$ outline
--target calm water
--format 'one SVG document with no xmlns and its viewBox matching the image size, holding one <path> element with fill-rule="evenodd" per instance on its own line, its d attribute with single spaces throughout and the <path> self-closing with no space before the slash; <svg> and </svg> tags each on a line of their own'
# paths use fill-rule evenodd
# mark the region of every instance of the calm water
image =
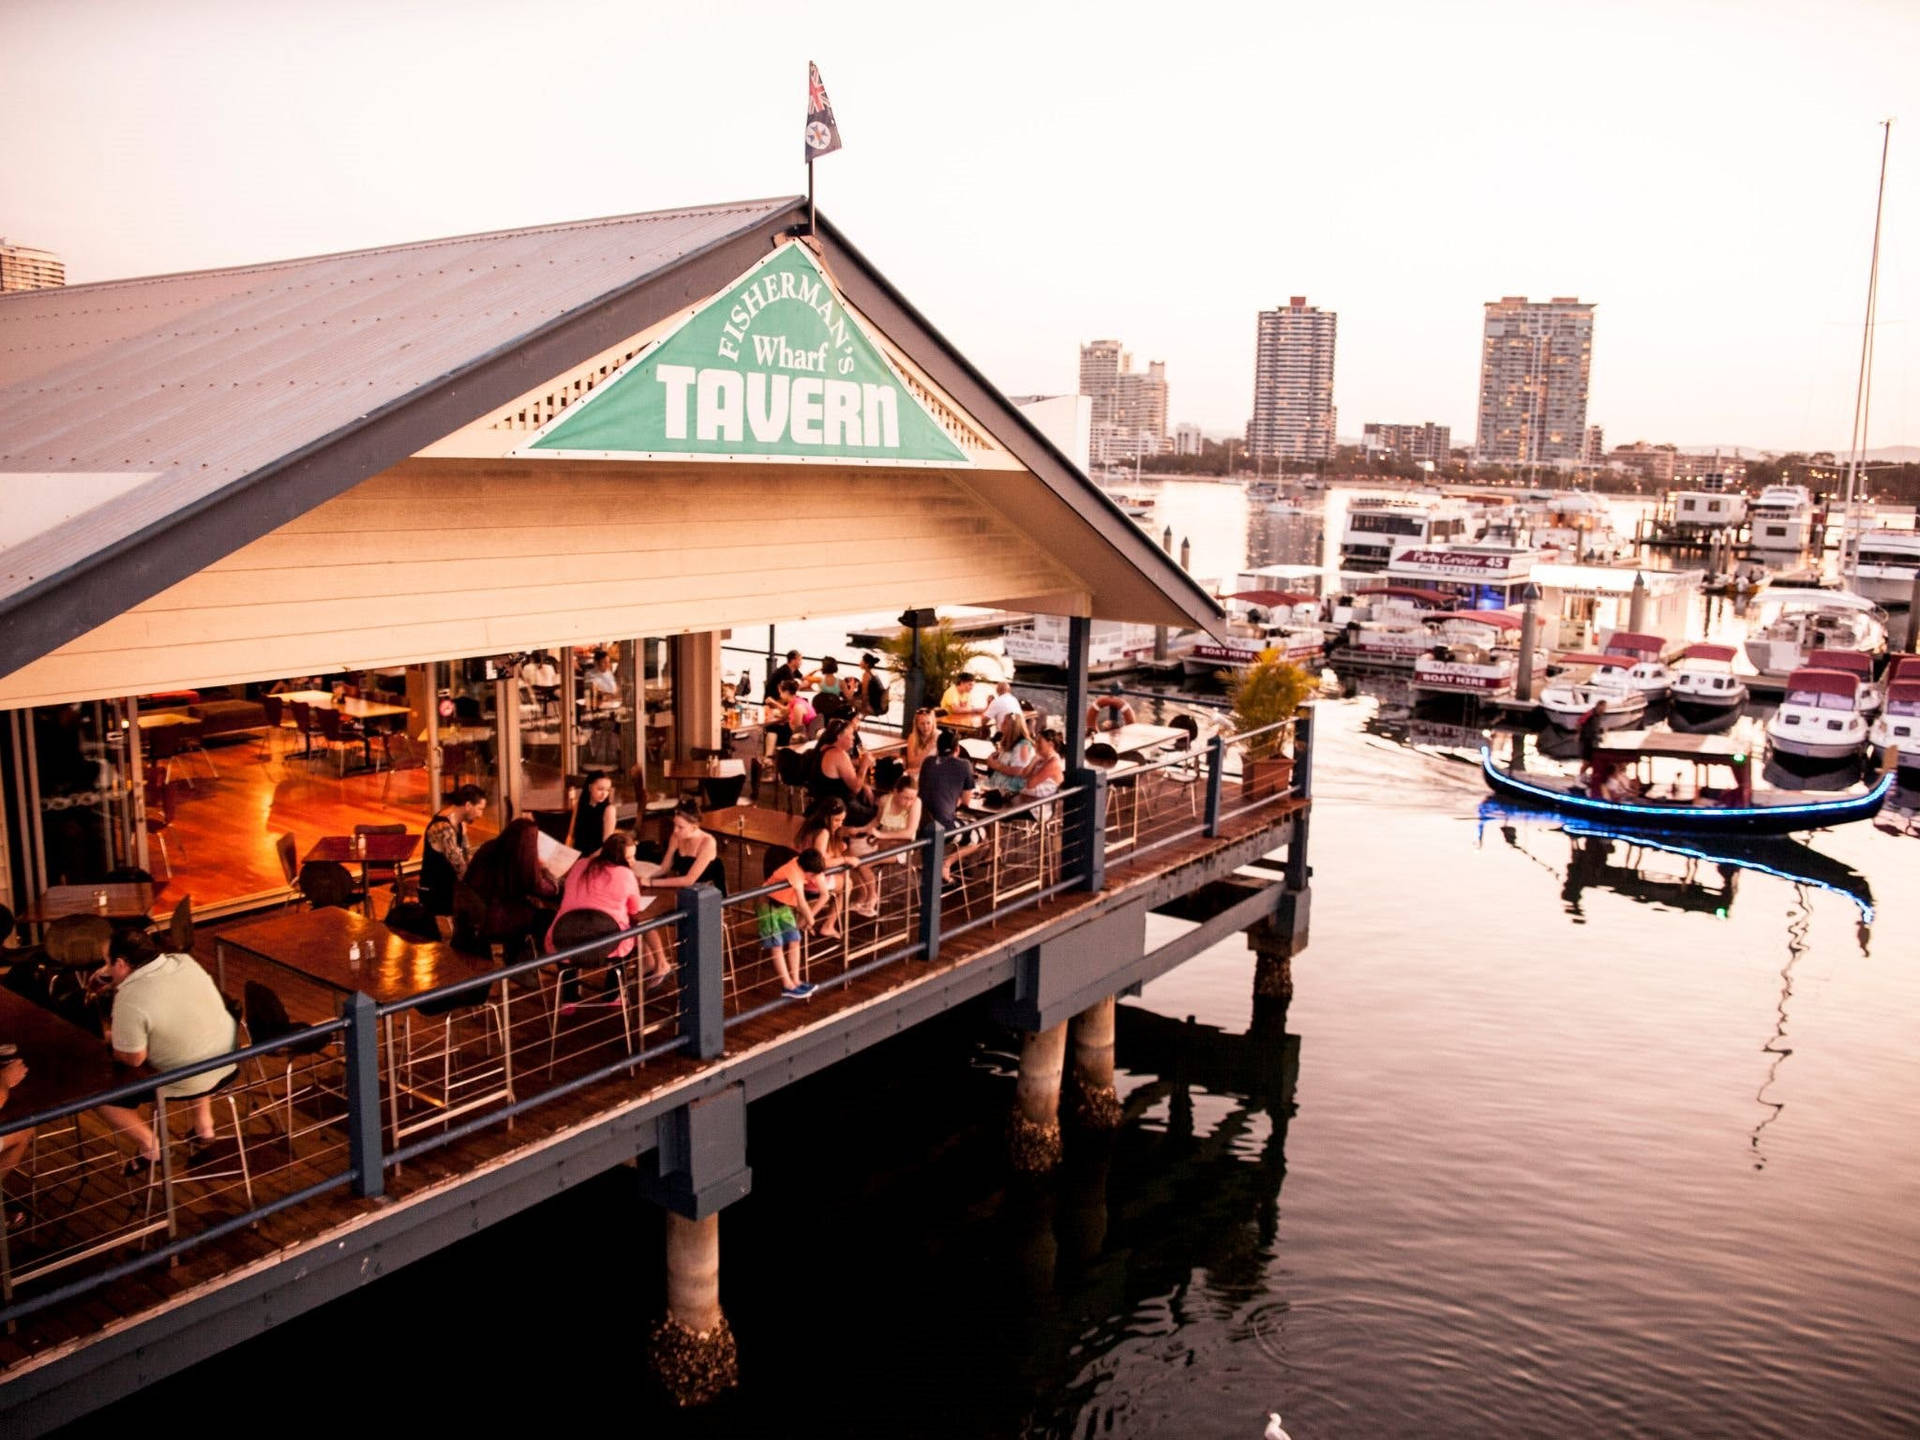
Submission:
<svg viewBox="0 0 1920 1440">
<path fill-rule="evenodd" d="M 1920 1431 L 1920 903 L 1911 880 L 1920 845 L 1857 826 L 1766 853 L 1764 871 L 1570 835 L 1548 823 L 1483 820 L 1478 773 L 1454 750 L 1405 744 L 1365 699 L 1323 707 L 1311 948 L 1297 960 L 1291 1013 L 1254 1015 L 1245 946 L 1221 945 L 1122 1006 L 1124 1130 L 1113 1142 L 1073 1141 L 1064 1173 L 1043 1185 L 1010 1181 L 1000 1157 L 1014 1042 L 978 1010 L 962 1012 L 758 1105 L 750 1115 L 754 1192 L 723 1218 L 723 1297 L 741 1343 L 745 1388 L 704 1415 L 668 1413 L 632 1382 L 661 1291 L 659 1222 L 620 1171 L 144 1395 L 87 1428 L 136 1424 L 142 1407 L 316 1395 L 331 1373 L 381 1387 L 380 1418 L 491 1432 L 539 1407 L 607 1413 L 656 1435 L 1257 1436 L 1274 1408 L 1295 1437 L 1418 1435 L 1911 1436 Z"/>
</svg>

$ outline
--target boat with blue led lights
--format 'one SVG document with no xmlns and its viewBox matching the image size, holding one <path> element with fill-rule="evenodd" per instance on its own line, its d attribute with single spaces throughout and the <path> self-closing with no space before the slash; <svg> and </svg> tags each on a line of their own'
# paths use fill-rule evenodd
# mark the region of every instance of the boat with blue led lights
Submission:
<svg viewBox="0 0 1920 1440">
<path fill-rule="evenodd" d="M 1588 763 L 1578 775 L 1527 773 L 1522 748 L 1518 768 L 1500 768 L 1489 749 L 1482 750 L 1482 765 L 1489 788 L 1504 801 L 1607 824 L 1660 832 L 1749 835 L 1779 835 L 1871 819 L 1886 801 L 1894 776 L 1882 775 L 1871 785 L 1813 799 L 1804 792 L 1754 787 L 1753 758 L 1743 744 L 1725 736 L 1642 731 L 1620 731 L 1600 736 Z"/>
</svg>

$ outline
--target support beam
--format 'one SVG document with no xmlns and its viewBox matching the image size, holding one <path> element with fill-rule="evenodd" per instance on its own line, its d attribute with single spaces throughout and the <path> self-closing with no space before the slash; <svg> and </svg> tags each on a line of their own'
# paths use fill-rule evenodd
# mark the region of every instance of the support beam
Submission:
<svg viewBox="0 0 1920 1440">
<path fill-rule="evenodd" d="M 1090 702 L 1089 672 L 1091 621 L 1087 616 L 1069 616 L 1069 625 L 1065 705 L 1063 729 L 1066 766 L 1070 771 L 1083 765 L 1087 738 L 1086 712 Z"/>
<path fill-rule="evenodd" d="M 670 644 L 675 730 L 673 743 L 675 759 L 690 760 L 693 748 L 714 750 L 720 746 L 722 660 L 719 633 L 710 631 L 671 636 Z"/>
<path fill-rule="evenodd" d="M 1010 1127 L 1010 1156 L 1015 1169 L 1027 1174 L 1041 1174 L 1054 1169 L 1061 1157 L 1061 1138 L 1058 1114 L 1067 1039 L 1067 1022 L 1024 1036 L 1016 1093 L 1016 1104 Z"/>
<path fill-rule="evenodd" d="M 708 1404 L 739 1383 L 737 1345 L 719 1302 L 719 1214 L 696 1220 L 669 1212 L 666 1218 L 667 1313 L 652 1332 L 650 1358 L 656 1376 L 674 1402 L 684 1407 Z"/>
<path fill-rule="evenodd" d="M 1108 996 L 1082 1011 L 1073 1022 L 1074 1119 L 1084 1129 L 1109 1131 L 1119 1128 L 1123 1114 L 1114 1084 L 1116 997 Z"/>
</svg>

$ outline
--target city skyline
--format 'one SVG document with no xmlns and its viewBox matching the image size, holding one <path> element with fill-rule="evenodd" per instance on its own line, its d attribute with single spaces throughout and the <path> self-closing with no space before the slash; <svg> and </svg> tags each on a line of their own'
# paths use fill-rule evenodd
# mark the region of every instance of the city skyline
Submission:
<svg viewBox="0 0 1920 1440">
<path fill-rule="evenodd" d="M 0 63 L 0 117 L 36 142 L 13 159 L 0 233 L 63 256 L 74 283 L 265 260 L 804 189 L 791 141 L 808 57 L 832 88 L 846 149 L 819 166 L 820 211 L 852 232 L 1005 393 L 1059 392 L 1073 384 L 1069 344 L 1114 333 L 1167 364 L 1178 418 L 1229 434 L 1247 421 L 1246 316 L 1300 291 L 1341 313 L 1341 407 L 1350 419 L 1416 417 L 1473 432 L 1480 306 L 1504 294 L 1582 294 L 1605 308 L 1605 354 L 1589 409 L 1613 437 L 1779 449 L 1844 448 L 1851 419 L 1881 120 L 1911 88 L 1900 57 L 1920 51 L 1920 12 L 1870 0 L 1813 13 L 1784 2 L 1743 6 L 1620 4 L 1577 18 L 1518 4 L 1382 5 L 1331 15 L 1240 9 L 1184 17 L 1142 72 L 1125 24 L 1088 30 L 1071 16 L 984 5 L 958 31 L 860 5 L 817 17 L 803 38 L 746 53 L 733 40 L 769 7 L 741 6 L 724 15 L 640 14 L 583 2 L 569 23 L 596 43 L 546 68 L 496 38 L 518 11 L 479 0 L 452 26 L 435 6 L 397 14 L 354 0 L 323 14 L 223 4 L 70 6 L 18 0 Z M 1920 166 L 1911 129 L 1894 126 L 1870 448 L 1920 442 L 1920 279 L 1913 262 Z M 1509 86 L 1480 78 L 1524 73 L 1551 56 L 1559 102 L 1515 125 Z M 1276 48 L 1325 57 L 1273 94 L 1261 70 Z M 646 132 L 641 115 L 699 116 L 671 145 Z M 1246 185 L 1259 156 L 1287 167 L 1286 187 Z M 392 85 L 391 56 L 427 53 L 438 62 Z M 1113 126 L 1145 106 L 1155 118 L 1112 147 Z M 1039 108 L 978 103 L 984 93 L 1039 96 Z M 723 55 L 728 101 L 711 103 Z M 635 69 L 635 55 L 685 58 Z"/>
</svg>

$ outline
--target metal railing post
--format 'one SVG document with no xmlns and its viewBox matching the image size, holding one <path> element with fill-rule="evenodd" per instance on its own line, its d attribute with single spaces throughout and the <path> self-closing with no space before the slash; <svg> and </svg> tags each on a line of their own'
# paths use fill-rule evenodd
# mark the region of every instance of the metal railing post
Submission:
<svg viewBox="0 0 1920 1440">
<path fill-rule="evenodd" d="M 374 1197 L 384 1194 L 384 1169 L 382 1153 L 378 1053 L 378 1014 L 374 1000 L 362 991 L 353 993 L 342 1012 L 349 1025 L 345 1033 L 345 1075 L 350 1155 L 355 1196 Z"/>
<path fill-rule="evenodd" d="M 680 922 L 678 956 L 681 978 L 681 1034 L 690 1037 L 695 1057 L 702 1059 L 719 1057 L 724 1051 L 724 912 L 722 895 L 710 884 L 696 884 L 680 889 L 677 900 Z"/>
<path fill-rule="evenodd" d="M 1312 774 L 1314 714 L 1311 706 L 1301 708 L 1294 721 L 1294 756 L 1293 785 L 1295 793 L 1302 799 L 1312 798 Z"/>
<path fill-rule="evenodd" d="M 945 831 L 937 822 L 931 822 L 921 831 L 927 842 L 922 858 L 921 886 L 920 943 L 923 948 L 922 958 L 930 964 L 937 960 L 939 953 L 941 910 L 943 891 L 942 874 L 945 862 Z"/>
<path fill-rule="evenodd" d="M 1076 818 L 1077 840 L 1083 848 L 1084 856 L 1081 888 L 1092 893 L 1104 889 L 1106 852 L 1105 835 L 1108 795 L 1108 778 L 1104 770 L 1085 768 L 1069 774 L 1070 783 L 1082 789 Z"/>
<path fill-rule="evenodd" d="M 1217 733 L 1209 740 L 1208 749 L 1204 833 L 1209 839 L 1219 836 L 1219 828 L 1225 761 L 1225 739 Z"/>
</svg>

